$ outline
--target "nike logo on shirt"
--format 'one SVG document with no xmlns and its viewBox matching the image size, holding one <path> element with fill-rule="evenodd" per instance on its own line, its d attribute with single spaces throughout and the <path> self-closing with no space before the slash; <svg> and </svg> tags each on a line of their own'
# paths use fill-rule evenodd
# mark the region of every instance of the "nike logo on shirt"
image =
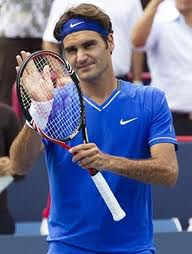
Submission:
<svg viewBox="0 0 192 254">
<path fill-rule="evenodd" d="M 125 125 L 139 118 L 137 117 L 124 121 L 122 118 L 120 121 L 120 125 Z"/>
<path fill-rule="evenodd" d="M 84 21 L 80 21 L 82 22 L 78 22 L 73 24 L 71 22 L 70 27 L 71 28 L 76 27 L 77 26 L 83 23 L 84 23 Z"/>
</svg>

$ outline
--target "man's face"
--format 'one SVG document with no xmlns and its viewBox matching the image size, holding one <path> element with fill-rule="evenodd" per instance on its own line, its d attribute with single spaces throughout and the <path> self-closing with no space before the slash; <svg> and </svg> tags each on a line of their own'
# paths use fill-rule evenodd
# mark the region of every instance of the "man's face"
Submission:
<svg viewBox="0 0 192 254">
<path fill-rule="evenodd" d="M 97 32 L 93 31 L 79 31 L 66 36 L 63 42 L 64 44 L 64 49 L 66 58 L 72 66 L 79 77 L 81 81 L 93 81 L 105 75 L 111 67 L 111 53 L 114 47 L 113 39 L 112 35 L 109 35 L 108 44 L 108 48 L 102 38 Z"/>
<path fill-rule="evenodd" d="M 191 13 L 192 13 L 192 0 L 176 0 L 176 7 L 179 11 L 181 13 L 185 16 L 186 14 Z"/>
</svg>

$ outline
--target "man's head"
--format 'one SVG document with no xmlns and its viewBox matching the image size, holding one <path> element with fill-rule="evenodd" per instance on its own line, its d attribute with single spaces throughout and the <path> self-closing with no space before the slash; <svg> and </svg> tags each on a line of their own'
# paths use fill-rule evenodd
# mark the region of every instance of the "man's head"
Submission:
<svg viewBox="0 0 192 254">
<path fill-rule="evenodd" d="M 81 25 L 83 24 L 83 20 L 84 20 L 91 23 L 91 21 L 96 21 L 95 26 L 98 25 L 95 29 L 100 29 L 98 30 L 106 41 L 107 34 L 113 33 L 111 20 L 110 20 L 109 16 L 96 6 L 91 4 L 81 4 L 79 5 L 71 8 L 64 13 L 60 18 L 56 25 L 54 30 L 54 34 L 55 38 L 59 41 L 63 41 L 63 40 L 67 33 L 70 33 L 70 29 L 71 27 L 71 32 L 76 30 L 74 29 L 82 28 L 82 26 L 73 26 L 73 23 L 70 25 L 71 22 L 76 21 L 76 24 Z M 69 26 L 70 27 L 64 27 L 68 22 Z M 88 28 L 88 24 L 86 30 L 90 29 L 91 31 L 92 27 Z M 64 30 L 66 28 L 68 31 Z"/>
<path fill-rule="evenodd" d="M 81 80 L 93 80 L 95 79 L 109 68 L 112 67 L 111 62 L 111 54 L 114 47 L 112 25 L 109 17 L 102 10 L 95 6 L 90 4 L 81 4 L 77 6 L 70 9 L 63 14 L 60 19 L 57 23 L 54 30 L 54 35 L 57 40 L 63 41 L 64 48 L 64 52 L 67 59 L 73 67 L 79 76 Z"/>
<path fill-rule="evenodd" d="M 189 14 L 190 12 L 192 15 L 192 0 L 175 0 L 176 4 L 176 7 L 181 14 L 185 16 Z"/>
</svg>

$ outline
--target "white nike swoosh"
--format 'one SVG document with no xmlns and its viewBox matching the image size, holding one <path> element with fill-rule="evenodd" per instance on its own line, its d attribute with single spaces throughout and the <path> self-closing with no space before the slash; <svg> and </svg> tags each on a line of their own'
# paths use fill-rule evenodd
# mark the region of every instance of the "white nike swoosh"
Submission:
<svg viewBox="0 0 192 254">
<path fill-rule="evenodd" d="M 139 118 L 137 117 L 130 119 L 126 121 L 125 122 L 122 118 L 120 122 L 121 125 L 125 125 Z"/>
<path fill-rule="evenodd" d="M 80 22 L 72 24 L 71 22 L 70 27 L 71 28 L 75 27 L 83 23 L 85 22 L 83 21 L 81 22 Z"/>
</svg>

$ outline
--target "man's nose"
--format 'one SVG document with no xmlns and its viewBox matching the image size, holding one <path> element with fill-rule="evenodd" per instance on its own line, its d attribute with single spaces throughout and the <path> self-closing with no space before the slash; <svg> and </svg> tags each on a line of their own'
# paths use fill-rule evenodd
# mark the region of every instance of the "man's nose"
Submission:
<svg viewBox="0 0 192 254">
<path fill-rule="evenodd" d="M 77 51 L 77 61 L 78 63 L 82 63 L 87 59 L 87 55 L 85 51 L 81 49 Z"/>
</svg>

